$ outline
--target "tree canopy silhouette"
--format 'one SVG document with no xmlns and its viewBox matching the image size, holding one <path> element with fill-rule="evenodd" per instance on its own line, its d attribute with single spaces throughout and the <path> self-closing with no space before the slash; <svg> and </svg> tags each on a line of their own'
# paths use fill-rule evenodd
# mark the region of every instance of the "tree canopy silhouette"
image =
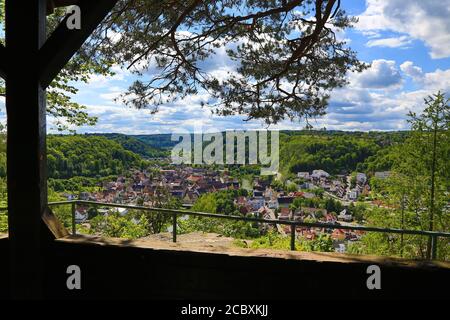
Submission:
<svg viewBox="0 0 450 320">
<path fill-rule="evenodd" d="M 149 108 L 156 113 L 159 105 L 197 93 L 208 93 L 208 98 L 202 102 L 219 115 L 244 115 L 249 119 L 263 119 L 269 124 L 285 119 L 307 118 L 324 114 L 331 89 L 345 85 L 347 71 L 360 71 L 367 67 L 357 59 L 356 55 L 336 33 L 352 26 L 356 19 L 348 16 L 342 8 L 339 0 L 221 0 L 215 1 L 193 0 L 121 0 L 78 55 L 96 63 L 101 59 L 125 66 L 139 77 L 120 98 L 125 104 L 139 108 Z M 210 63 L 214 59 L 230 59 L 234 67 L 220 72 L 211 72 Z"/>
</svg>

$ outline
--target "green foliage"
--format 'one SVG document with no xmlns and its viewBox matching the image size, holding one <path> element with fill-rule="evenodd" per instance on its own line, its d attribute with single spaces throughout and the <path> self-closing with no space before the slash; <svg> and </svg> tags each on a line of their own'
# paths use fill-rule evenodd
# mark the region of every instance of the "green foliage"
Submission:
<svg viewBox="0 0 450 320">
<path fill-rule="evenodd" d="M 170 155 L 170 154 L 167 150 L 163 150 L 152 146 L 144 142 L 133 136 L 125 135 L 123 134 L 111 133 L 109 134 L 93 134 L 96 136 L 103 136 L 110 140 L 114 141 L 121 145 L 124 149 L 128 150 L 145 158 L 155 158 L 166 157 Z"/>
<path fill-rule="evenodd" d="M 263 248 L 268 249 L 290 250 L 290 237 L 284 237 L 274 232 L 268 232 L 267 235 L 260 237 L 256 239 L 252 240 L 250 248 L 259 249 Z M 302 243 L 296 240 L 296 247 L 298 251 L 302 249 Z"/>
<path fill-rule="evenodd" d="M 6 179 L 2 177 L 0 177 L 0 207 L 5 208 L 7 207 L 7 194 Z M 4 233 L 8 232 L 8 220 L 7 211 L 0 211 L 0 233 Z"/>
<path fill-rule="evenodd" d="M 287 185 L 286 190 L 288 192 L 294 192 L 298 190 L 298 188 L 296 184 L 295 183 L 291 183 Z"/>
<path fill-rule="evenodd" d="M 49 177 L 63 179 L 75 176 L 94 177 L 100 177 L 124 174 L 126 170 L 143 167 L 145 164 L 139 156 L 125 149 L 117 143 L 103 137 L 72 135 L 64 136 L 48 136 L 47 143 L 48 157 L 47 155 Z"/>
<path fill-rule="evenodd" d="M 300 131 L 299 133 L 290 135 L 283 135 L 280 145 L 280 161 L 281 171 L 286 174 L 304 171 L 310 172 L 316 169 L 322 169 L 333 174 L 352 171 L 356 169 L 357 165 L 376 153 L 380 147 L 373 138 L 354 138 L 350 135 L 346 136 L 329 134 L 330 135 L 321 135 L 316 132 L 308 134 Z"/>
<path fill-rule="evenodd" d="M 329 212 L 333 212 L 338 213 L 343 210 L 343 206 L 339 200 L 335 200 L 332 198 L 320 198 L 318 197 L 310 198 L 296 197 L 291 205 L 291 209 L 300 209 L 305 207 L 326 209 Z"/>
<path fill-rule="evenodd" d="M 264 248 L 269 249 L 290 250 L 290 237 L 282 236 L 277 233 L 272 231 L 261 237 L 252 240 L 250 245 L 246 242 L 239 240 L 234 242 L 235 245 L 241 247 L 248 247 L 256 249 Z M 326 234 L 320 234 L 316 239 L 312 240 L 296 240 L 295 246 L 297 251 L 309 251 L 330 252 L 334 252 L 333 244 L 332 240 L 330 236 Z"/>
<path fill-rule="evenodd" d="M 92 192 L 97 191 L 102 188 L 103 182 L 107 182 L 114 181 L 118 178 L 115 175 L 111 176 L 107 176 L 98 178 L 94 178 L 79 176 L 74 177 L 66 179 L 58 179 L 48 178 L 48 188 L 58 192 L 67 192 L 76 193 L 90 191 Z"/>
<path fill-rule="evenodd" d="M 0 123 L 0 178 L 6 178 L 7 163 L 6 144 L 6 128 L 4 125 Z"/>
<path fill-rule="evenodd" d="M 188 219 L 179 221 L 180 229 L 180 233 L 187 233 L 197 231 L 215 233 L 236 238 L 251 238 L 259 236 L 260 232 L 258 227 L 252 223 L 225 219 L 219 219 L 199 217 L 190 216 Z M 213 193 L 209 193 L 201 196 L 196 202 L 192 208 L 193 211 L 231 215 L 241 215 L 232 201 L 242 193 L 236 190 L 235 189 Z"/>
<path fill-rule="evenodd" d="M 418 236 L 402 235 L 370 232 L 365 234 L 359 242 L 351 243 L 348 248 L 348 252 L 354 254 L 367 254 L 393 256 L 402 256 L 406 258 L 425 258 L 425 254 L 427 238 Z M 366 220 L 368 225 L 389 228 L 399 228 L 401 225 L 401 217 L 397 212 L 384 208 L 372 208 L 366 211 Z M 418 229 L 417 227 L 413 228 L 412 225 L 415 224 L 416 216 L 410 212 L 406 212 L 404 219 L 404 226 L 408 226 L 409 229 Z"/>
<path fill-rule="evenodd" d="M 380 198 L 392 208 L 388 209 L 373 209 L 367 213 L 368 223 L 385 227 L 421 230 L 435 230 L 448 231 L 450 227 L 450 213 L 448 209 L 450 185 L 450 107 L 444 94 L 438 93 L 425 100 L 425 109 L 419 116 L 411 112 L 409 120 L 412 126 L 412 130 L 405 142 L 392 150 L 391 158 L 393 159 L 392 174 L 386 181 L 371 179 L 371 184 Z M 377 234 L 369 234 L 364 236 L 360 244 L 354 244 L 350 250 L 357 252 L 377 254 L 396 255 L 413 258 L 426 258 L 430 253 L 430 241 L 427 237 Z M 438 258 L 443 260 L 450 259 L 450 248 L 448 244 L 448 239 L 443 239 L 439 242 L 438 251 Z"/>
<path fill-rule="evenodd" d="M 318 237 L 312 240 L 305 240 L 301 242 L 302 246 L 302 251 L 307 251 L 328 252 L 334 252 L 333 242 L 331 236 L 327 234 L 319 234 Z"/>
<path fill-rule="evenodd" d="M 78 53 L 68 62 L 64 68 L 52 82 L 47 90 L 47 114 L 52 116 L 54 120 L 54 128 L 60 131 L 65 131 L 74 132 L 76 127 L 83 125 L 94 125 L 97 121 L 96 117 L 89 116 L 86 110 L 86 106 L 80 104 L 73 101 L 72 97 L 77 94 L 79 90 L 72 84 L 76 82 L 88 83 L 93 75 L 97 75 L 110 76 L 114 74 L 111 70 L 111 60 L 107 60 L 103 58 L 97 59 L 90 59 Z M 54 14 L 47 17 L 47 30 L 50 34 L 56 27 L 65 14 L 65 10 L 57 9 Z M 0 0 L 0 26 L 4 26 L 3 22 L 4 18 L 4 0 Z M 3 95 L 5 90 L 5 81 L 0 77 L 0 95 Z M 3 35 L 0 31 L 0 43 L 4 43 Z"/>
<path fill-rule="evenodd" d="M 224 191 L 220 191 L 218 192 L 205 194 L 198 198 L 198 199 L 192 208 L 193 211 L 205 212 L 210 213 L 216 213 L 229 215 L 234 214 L 239 214 L 235 205 L 234 201 L 242 192 L 235 190 L 228 190 Z"/>
<path fill-rule="evenodd" d="M 246 239 L 258 237 L 260 234 L 259 229 L 253 224 L 249 222 L 228 220 L 226 219 L 219 219 L 199 217 L 190 216 L 188 219 L 179 221 L 180 234 L 193 232 L 216 233 L 223 235 L 223 236 L 232 237 L 236 239 Z"/>
<path fill-rule="evenodd" d="M 145 217 L 146 216 L 141 216 L 136 222 L 129 216 L 122 216 L 117 213 L 110 213 L 106 215 L 99 215 L 90 220 L 91 228 L 89 229 L 89 233 L 94 234 L 99 234 L 103 236 L 110 237 L 114 237 L 131 239 L 135 239 L 146 236 L 148 232 L 145 226 L 149 223 Z"/>
<path fill-rule="evenodd" d="M 8 217 L 6 213 L 4 212 L 0 212 L 0 233 L 7 233 L 8 231 Z"/>
<path fill-rule="evenodd" d="M 333 212 L 338 213 L 342 211 L 343 210 L 343 206 L 341 202 L 339 200 L 335 200 L 331 198 L 328 198 L 325 200 L 324 207 L 327 211 L 328 212 Z"/>
<path fill-rule="evenodd" d="M 348 48 L 345 42 L 335 37 L 332 32 L 326 32 L 326 28 L 331 27 L 336 30 L 343 30 L 352 26 L 356 19 L 347 15 L 344 10 L 337 10 L 337 2 L 309 1 L 288 2 L 283 0 L 255 0 L 242 2 L 225 0 L 188 2 L 184 1 L 138 1 L 120 1 L 111 14 L 111 19 L 107 19 L 82 49 L 86 57 L 97 60 L 102 57 L 115 60 L 118 65 L 127 65 L 129 70 L 136 73 L 137 79 L 130 87 L 122 101 L 137 108 L 149 108 L 154 112 L 158 112 L 158 105 L 204 90 L 213 94 L 215 111 L 222 115 L 242 114 L 252 118 L 260 118 L 271 124 L 280 120 L 317 116 L 323 114 L 329 98 L 327 92 L 346 83 L 347 71 L 362 71 L 368 66 L 358 60 L 355 52 Z M 221 47 L 228 43 L 226 54 L 232 59 L 238 61 L 239 66 L 235 73 L 230 73 L 224 78 L 218 78 L 213 74 L 206 74 L 202 65 L 204 61 L 216 54 L 215 48 Z M 122 35 L 114 42 L 105 30 Z M 143 77 L 151 66 L 154 77 Z M 279 84 L 287 82 L 293 85 L 289 88 L 285 88 Z M 314 50 L 314 58 L 307 57 Z M 188 33 L 181 30 L 193 30 Z"/>
<path fill-rule="evenodd" d="M 363 162 L 357 165 L 357 171 L 362 172 L 369 172 L 386 171 L 390 171 L 395 161 L 395 157 L 396 149 L 399 145 L 393 145 L 381 149 L 377 151 L 374 155 L 370 156 Z"/>
<path fill-rule="evenodd" d="M 139 140 L 143 142 L 147 145 L 153 148 L 158 149 L 165 150 L 169 150 L 173 147 L 179 142 L 177 141 L 172 141 L 171 139 L 172 135 L 170 134 L 156 134 L 152 135 L 138 135 L 132 136 Z"/>
<path fill-rule="evenodd" d="M 172 215 L 165 213 L 159 212 L 139 211 L 139 210 L 132 215 L 136 218 L 145 217 L 147 223 L 145 227 L 148 233 L 153 234 L 160 233 L 163 229 L 168 227 L 172 221 Z M 163 188 L 158 188 L 155 193 L 156 195 L 149 199 L 153 204 L 153 208 L 176 209 L 180 209 L 182 205 L 179 199 L 175 197 L 171 196 L 167 189 Z"/>
</svg>

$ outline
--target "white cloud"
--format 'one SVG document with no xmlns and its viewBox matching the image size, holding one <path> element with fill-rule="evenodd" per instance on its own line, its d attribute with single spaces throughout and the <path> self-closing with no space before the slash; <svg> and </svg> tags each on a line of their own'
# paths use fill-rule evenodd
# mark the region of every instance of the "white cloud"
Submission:
<svg viewBox="0 0 450 320">
<path fill-rule="evenodd" d="M 407 61 L 400 65 L 400 68 L 405 74 L 409 76 L 417 83 L 421 86 L 422 90 L 431 91 L 436 91 L 440 90 L 445 92 L 450 93 L 450 69 L 445 70 L 437 69 L 433 72 L 424 73 L 421 67 L 415 66 L 413 62 Z"/>
<path fill-rule="evenodd" d="M 368 41 L 366 45 L 369 47 L 381 47 L 398 48 L 402 48 L 406 47 L 410 44 L 412 43 L 412 39 L 410 37 L 406 36 L 402 36 L 398 37 L 386 38 L 380 39 L 376 39 Z"/>
<path fill-rule="evenodd" d="M 405 61 L 404 63 L 400 65 L 400 69 L 406 74 L 416 80 L 421 79 L 423 76 L 423 72 L 421 68 L 417 66 L 414 66 L 413 62 L 409 61 Z"/>
<path fill-rule="evenodd" d="M 351 84 L 356 86 L 364 88 L 383 89 L 392 89 L 400 87 L 402 83 L 402 78 L 400 73 L 396 66 L 395 61 L 389 60 L 379 59 L 373 61 L 371 67 L 361 73 L 355 74 L 350 75 Z"/>
<path fill-rule="evenodd" d="M 446 92 L 450 95 L 450 69 L 444 70 L 438 69 L 435 71 L 430 73 L 426 73 L 423 80 L 424 88 L 430 90 L 435 90 L 433 91 L 441 90 Z"/>
<path fill-rule="evenodd" d="M 450 0 L 411 0 L 407 1 L 403 0 L 366 0 L 367 7 L 365 12 L 359 16 L 359 21 L 356 27 L 363 32 L 389 30 L 421 40 L 430 48 L 430 54 L 433 59 L 450 57 Z"/>
<path fill-rule="evenodd" d="M 410 61 L 403 62 L 398 68 L 394 61 L 374 61 L 371 68 L 361 75 L 349 74 L 350 86 L 333 91 L 327 115 L 317 121 L 316 128 L 326 127 L 329 129 L 342 130 L 404 130 L 409 129 L 409 125 L 406 121 L 408 112 L 412 111 L 420 113 L 424 107 L 423 99 L 439 90 L 446 92 L 450 97 L 450 69 L 445 70 L 437 69 L 432 72 L 425 73 L 420 67 L 416 66 Z M 381 82 L 386 83 L 379 80 L 386 78 L 383 74 L 395 74 L 399 73 L 398 69 L 410 76 L 420 89 L 408 91 L 390 90 L 381 90 L 372 84 Z M 392 70 L 389 72 L 379 72 L 383 69 Z"/>
<path fill-rule="evenodd" d="M 450 69 L 446 70 L 437 69 L 433 72 L 426 73 L 409 61 L 403 62 L 400 66 L 393 60 L 374 60 L 370 69 L 360 74 L 349 74 L 350 86 L 332 91 L 328 113 L 323 117 L 312 121 L 313 127 L 318 128 L 326 127 L 331 130 L 404 130 L 409 128 L 406 118 L 407 113 L 411 111 L 420 112 L 423 108 L 423 98 L 441 89 L 450 91 Z M 120 91 L 121 87 L 112 87 L 103 89 L 100 97 L 106 99 L 97 105 L 88 105 L 88 113 L 99 118 L 99 123 L 94 127 L 82 127 L 79 132 L 120 132 L 130 134 L 170 133 L 182 130 L 195 131 L 201 126 L 203 130 L 223 131 L 229 129 L 252 129 L 265 128 L 261 121 L 254 121 L 244 122 L 242 116 L 220 117 L 211 113 L 209 107 L 202 107 L 202 102 L 209 99 L 207 92 L 189 96 L 183 99 L 160 106 L 158 113 L 152 114 L 147 110 L 138 110 L 111 103 L 107 98 L 113 98 L 114 94 Z M 402 74 L 412 77 L 421 89 L 414 91 L 399 91 L 403 83 Z M 275 129 L 300 129 L 304 128 L 305 123 L 284 121 L 269 128 Z M 219 64 L 218 69 L 223 66 Z"/>
</svg>

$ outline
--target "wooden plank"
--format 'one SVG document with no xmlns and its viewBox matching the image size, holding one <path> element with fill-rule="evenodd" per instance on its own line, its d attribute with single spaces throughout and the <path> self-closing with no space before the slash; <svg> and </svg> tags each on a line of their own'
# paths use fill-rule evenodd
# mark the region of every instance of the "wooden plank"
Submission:
<svg viewBox="0 0 450 320">
<path fill-rule="evenodd" d="M 65 237 L 70 235 L 66 228 L 64 226 L 58 219 L 54 214 L 50 208 L 47 208 L 42 218 L 45 224 L 52 234 L 55 239 Z"/>
<path fill-rule="evenodd" d="M 5 23 L 6 31 L 6 45 L 8 52 L 8 58 L 16 57 L 14 61 L 9 60 L 5 63 L 10 64 L 14 62 L 14 72 L 9 72 L 6 81 L 6 103 L 8 127 L 7 144 L 7 170 L 9 235 L 10 249 L 10 267 L 11 297 L 18 299 L 37 299 L 43 297 L 43 253 L 46 248 L 44 239 L 48 239 L 47 230 L 43 227 L 42 216 L 47 205 L 46 144 L 46 103 L 45 92 L 39 84 L 39 51 L 46 38 L 46 0 L 28 1 L 24 11 L 24 3 L 16 0 L 6 0 L 6 19 Z"/>
<path fill-rule="evenodd" d="M 6 53 L 6 48 L 0 42 L 0 77 L 4 79 L 6 79 L 6 60 L 7 62 Z"/>
<path fill-rule="evenodd" d="M 61 70 L 79 49 L 101 22 L 114 7 L 118 0 L 99 0 L 95 1 L 89 0 L 80 0 L 78 4 L 81 10 L 81 30 L 69 30 L 66 25 L 67 17 L 60 24 L 51 35 L 42 48 L 40 54 L 40 81 L 43 88 L 47 88 Z"/>
</svg>

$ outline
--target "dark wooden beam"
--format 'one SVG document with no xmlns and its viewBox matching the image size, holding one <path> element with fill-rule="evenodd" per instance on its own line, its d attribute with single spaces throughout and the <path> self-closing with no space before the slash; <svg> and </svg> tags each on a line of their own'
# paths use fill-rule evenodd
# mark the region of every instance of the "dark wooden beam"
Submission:
<svg viewBox="0 0 450 320">
<path fill-rule="evenodd" d="M 118 0 L 99 0 L 95 1 L 89 0 L 80 0 L 78 4 L 81 10 L 81 30 L 69 30 L 66 25 L 67 17 L 60 24 L 51 35 L 42 48 L 40 54 L 40 81 L 43 88 L 48 87 L 53 80 L 72 57 L 116 4 Z"/>
<path fill-rule="evenodd" d="M 46 143 L 46 101 L 45 92 L 39 82 L 39 51 L 46 38 L 46 0 L 27 1 L 25 10 L 23 1 L 12 0 L 6 0 L 6 13 L 5 28 L 7 55 L 6 64 L 14 64 L 14 72 L 9 72 L 6 81 L 6 103 L 8 128 L 7 141 L 7 169 L 9 236 L 10 248 L 10 283 L 12 297 L 20 299 L 30 299 L 43 298 L 43 258 L 47 242 L 43 241 L 47 236 L 42 219 L 47 206 Z"/>
<path fill-rule="evenodd" d="M 6 48 L 0 42 L 0 77 L 4 79 L 6 79 Z"/>
</svg>

